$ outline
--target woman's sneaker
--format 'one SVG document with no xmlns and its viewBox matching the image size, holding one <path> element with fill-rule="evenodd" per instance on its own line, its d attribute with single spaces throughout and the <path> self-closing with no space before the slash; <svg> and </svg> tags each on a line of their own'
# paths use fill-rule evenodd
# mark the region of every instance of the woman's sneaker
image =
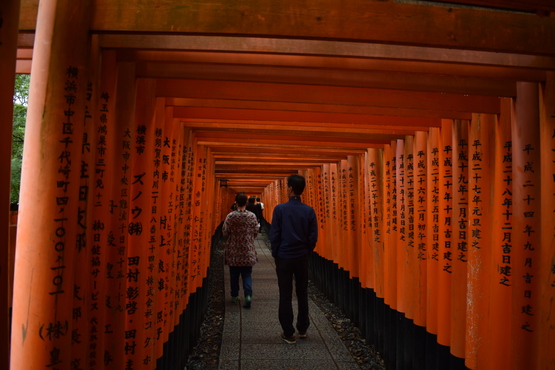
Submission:
<svg viewBox="0 0 555 370">
<path fill-rule="evenodd" d="M 301 339 L 306 339 L 307 337 L 307 332 L 299 332 L 298 337 Z"/>
<path fill-rule="evenodd" d="M 239 297 L 237 296 L 232 296 L 231 299 L 231 303 L 238 303 L 239 301 Z"/>
<path fill-rule="evenodd" d="M 250 296 L 246 296 L 245 298 L 245 302 L 243 307 L 246 308 L 250 308 L 251 306 L 252 301 L 252 297 Z"/>
</svg>

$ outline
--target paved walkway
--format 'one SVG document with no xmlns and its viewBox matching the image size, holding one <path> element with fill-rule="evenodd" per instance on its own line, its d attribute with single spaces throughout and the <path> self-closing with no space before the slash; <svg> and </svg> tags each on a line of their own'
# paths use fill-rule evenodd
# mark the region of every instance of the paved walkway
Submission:
<svg viewBox="0 0 555 370">
<path fill-rule="evenodd" d="M 294 370 L 309 369 L 361 369 L 345 346 L 321 310 L 309 299 L 311 325 L 308 331 L 308 339 L 297 339 L 297 344 L 285 344 L 280 338 L 281 330 L 278 319 L 278 306 L 279 296 L 274 261 L 263 237 L 259 235 L 256 240 L 259 263 L 253 267 L 253 300 L 251 309 L 243 309 L 244 301 L 242 287 L 240 291 L 241 302 L 233 304 L 230 300 L 229 283 L 229 271 L 226 265 L 224 272 L 225 277 L 226 301 L 224 329 L 221 348 L 219 369 L 290 369 Z M 294 297 L 293 306 L 296 314 L 296 301 Z"/>
</svg>

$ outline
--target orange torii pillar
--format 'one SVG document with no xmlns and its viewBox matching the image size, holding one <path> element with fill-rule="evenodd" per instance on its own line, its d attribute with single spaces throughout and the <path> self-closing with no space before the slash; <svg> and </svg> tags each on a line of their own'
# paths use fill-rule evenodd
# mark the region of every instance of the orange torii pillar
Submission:
<svg viewBox="0 0 555 370">
<path fill-rule="evenodd" d="M 485 114 L 474 114 L 471 122 L 468 147 L 469 168 L 468 187 L 468 275 L 466 313 L 467 311 L 465 358 L 465 365 L 473 369 L 488 368 L 487 361 L 491 354 L 490 345 L 492 339 L 488 333 L 488 322 L 493 316 L 489 308 L 490 300 L 490 284 L 485 284 L 492 280 L 492 273 L 495 269 L 491 262 L 494 248 L 493 234 L 495 216 L 494 207 L 494 175 L 497 171 L 495 166 L 497 123 L 496 116 Z"/>
<path fill-rule="evenodd" d="M 539 339 L 537 335 L 541 332 L 539 319 L 541 314 L 540 298 L 541 234 L 541 211 L 542 207 L 541 190 L 541 158 L 539 104 L 539 87 L 537 83 L 518 82 L 517 87 L 517 97 L 515 101 L 515 119 L 512 126 L 513 180 L 513 215 L 511 257 L 513 295 L 512 316 L 512 341 L 510 350 L 513 368 L 538 368 Z"/>
<path fill-rule="evenodd" d="M 437 337 L 439 323 L 438 317 L 439 295 L 439 277 L 442 269 L 440 251 L 441 240 L 440 225 L 440 183 L 442 175 L 440 171 L 441 167 L 440 163 L 441 159 L 441 134 L 439 128 L 430 128 L 428 135 L 426 163 L 427 185 L 426 215 L 427 249 L 426 258 L 427 262 L 426 293 L 426 330 Z"/>
<path fill-rule="evenodd" d="M 0 209 L 3 210 L 0 214 L 0 300 L 1 304 L 0 309 L 0 368 L 9 368 L 9 309 L 11 305 L 9 292 L 12 281 L 10 265 L 11 265 L 9 249 L 11 244 L 9 228 L 10 222 L 9 208 L 11 183 L 9 174 L 11 173 L 11 161 L 13 109 L 13 98 L 16 64 L 18 31 L 20 4 L 20 0 L 5 0 L 0 3 L 0 15 L 2 19 L 0 26 L 0 136 L 1 140 L 0 147 L 0 173 L 5 174 L 0 185 Z"/>
<path fill-rule="evenodd" d="M 439 147 L 439 156 L 440 174 L 438 182 L 439 194 L 439 261 L 440 267 L 438 275 L 437 297 L 438 307 L 437 319 L 438 321 L 438 335 L 437 339 L 438 343 L 449 348 L 451 335 L 451 290 L 454 248 L 452 244 L 452 230 L 453 206 L 452 202 L 453 194 L 453 160 L 452 137 L 452 120 L 442 120 Z"/>
<path fill-rule="evenodd" d="M 17 254 L 16 258 L 11 359 L 11 369 L 25 369 L 49 367 L 70 367 L 71 358 L 72 328 L 71 324 L 74 289 L 73 279 L 75 267 L 81 263 L 79 254 L 81 247 L 76 241 L 82 228 L 79 224 L 78 208 L 80 192 L 81 147 L 83 135 L 82 124 L 85 116 L 86 76 L 88 47 L 89 1 L 74 2 L 40 1 L 38 12 L 26 134 L 21 190 L 21 196 Z"/>
<path fill-rule="evenodd" d="M 512 182 L 512 161 L 511 122 L 513 118 L 513 100 L 509 98 L 502 98 L 500 105 L 501 110 L 496 128 L 494 161 L 496 170 L 493 175 L 493 208 L 491 218 L 495 220 L 492 229 L 492 241 L 490 249 L 491 272 L 488 283 L 490 315 L 485 328 L 488 334 L 488 347 L 486 368 L 510 369 L 512 361 L 511 356 L 507 356 L 507 348 L 510 348 L 511 338 L 511 325 L 507 325 L 511 321 L 512 313 L 509 308 L 512 304 L 512 280 L 510 252 L 512 248 L 511 243 L 513 189 Z M 482 364 L 481 353 L 476 353 L 478 363 Z"/>
<path fill-rule="evenodd" d="M 453 151 L 453 189 L 452 193 L 453 203 L 453 216 L 451 220 L 453 229 L 452 240 L 452 262 L 451 319 L 451 353 L 458 358 L 464 358 L 465 352 L 466 308 L 467 276 L 468 250 L 468 155 L 469 148 L 468 141 L 468 128 L 469 124 L 467 120 L 454 120 L 453 125 L 452 147 Z"/>
<path fill-rule="evenodd" d="M 540 302 L 539 333 L 540 341 L 538 355 L 538 368 L 544 368 L 555 367 L 555 342 L 555 315 L 553 315 L 555 298 L 555 193 L 555 146 L 555 71 L 547 72 L 547 79 L 540 93 L 540 130 L 542 154 L 546 158 L 542 160 L 541 178 L 542 200 L 541 218 L 542 222 L 541 227 L 542 231 L 540 265 L 540 281 L 545 282 L 541 285 L 540 296 Z"/>
</svg>

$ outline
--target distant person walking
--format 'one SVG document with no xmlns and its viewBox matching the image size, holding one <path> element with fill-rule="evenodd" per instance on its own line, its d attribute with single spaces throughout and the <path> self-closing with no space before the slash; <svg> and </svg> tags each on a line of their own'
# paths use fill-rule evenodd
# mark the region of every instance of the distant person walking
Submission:
<svg viewBox="0 0 555 370">
<path fill-rule="evenodd" d="M 254 243 L 255 238 L 258 233 L 258 222 L 256 216 L 251 212 L 246 210 L 247 198 L 246 193 L 238 193 L 236 196 L 237 209 L 227 215 L 222 228 L 223 235 L 227 237 L 225 248 L 225 264 L 229 266 L 230 278 L 231 301 L 236 304 L 239 300 L 239 276 L 242 280 L 245 299 L 244 308 L 250 308 L 252 301 L 252 267 L 259 261 Z"/>
<path fill-rule="evenodd" d="M 316 215 L 313 208 L 301 202 L 300 196 L 304 191 L 306 184 L 305 178 L 299 175 L 291 175 L 287 179 L 289 202 L 278 205 L 274 208 L 270 236 L 272 255 L 275 259 L 279 290 L 279 319 L 283 332 L 281 336 L 282 340 L 290 345 L 296 343 L 295 329 L 293 325 L 294 316 L 292 302 L 293 277 L 295 281 L 295 288 L 298 304 L 298 313 L 296 327 L 300 338 L 304 340 L 307 336 L 307 330 L 310 326 L 308 300 L 308 273 L 309 255 L 314 250 L 318 236 L 318 229 Z"/>
</svg>

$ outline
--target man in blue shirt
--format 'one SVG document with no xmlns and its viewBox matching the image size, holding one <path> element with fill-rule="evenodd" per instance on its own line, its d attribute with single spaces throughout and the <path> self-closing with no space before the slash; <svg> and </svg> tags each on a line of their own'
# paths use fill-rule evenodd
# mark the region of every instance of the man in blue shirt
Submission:
<svg viewBox="0 0 555 370">
<path fill-rule="evenodd" d="M 298 313 L 296 327 L 299 334 L 299 338 L 303 339 L 307 337 L 307 330 L 310 324 L 308 302 L 308 273 L 309 255 L 314 250 L 318 236 L 318 231 L 316 215 L 313 208 L 301 202 L 300 196 L 304 191 L 306 184 L 305 177 L 298 175 L 292 175 L 287 178 L 289 201 L 274 207 L 270 236 L 272 255 L 275 259 L 280 298 L 279 303 L 279 319 L 283 332 L 281 336 L 282 340 L 290 345 L 296 343 L 295 329 L 293 325 L 292 290 L 294 276 L 298 305 Z"/>
</svg>

